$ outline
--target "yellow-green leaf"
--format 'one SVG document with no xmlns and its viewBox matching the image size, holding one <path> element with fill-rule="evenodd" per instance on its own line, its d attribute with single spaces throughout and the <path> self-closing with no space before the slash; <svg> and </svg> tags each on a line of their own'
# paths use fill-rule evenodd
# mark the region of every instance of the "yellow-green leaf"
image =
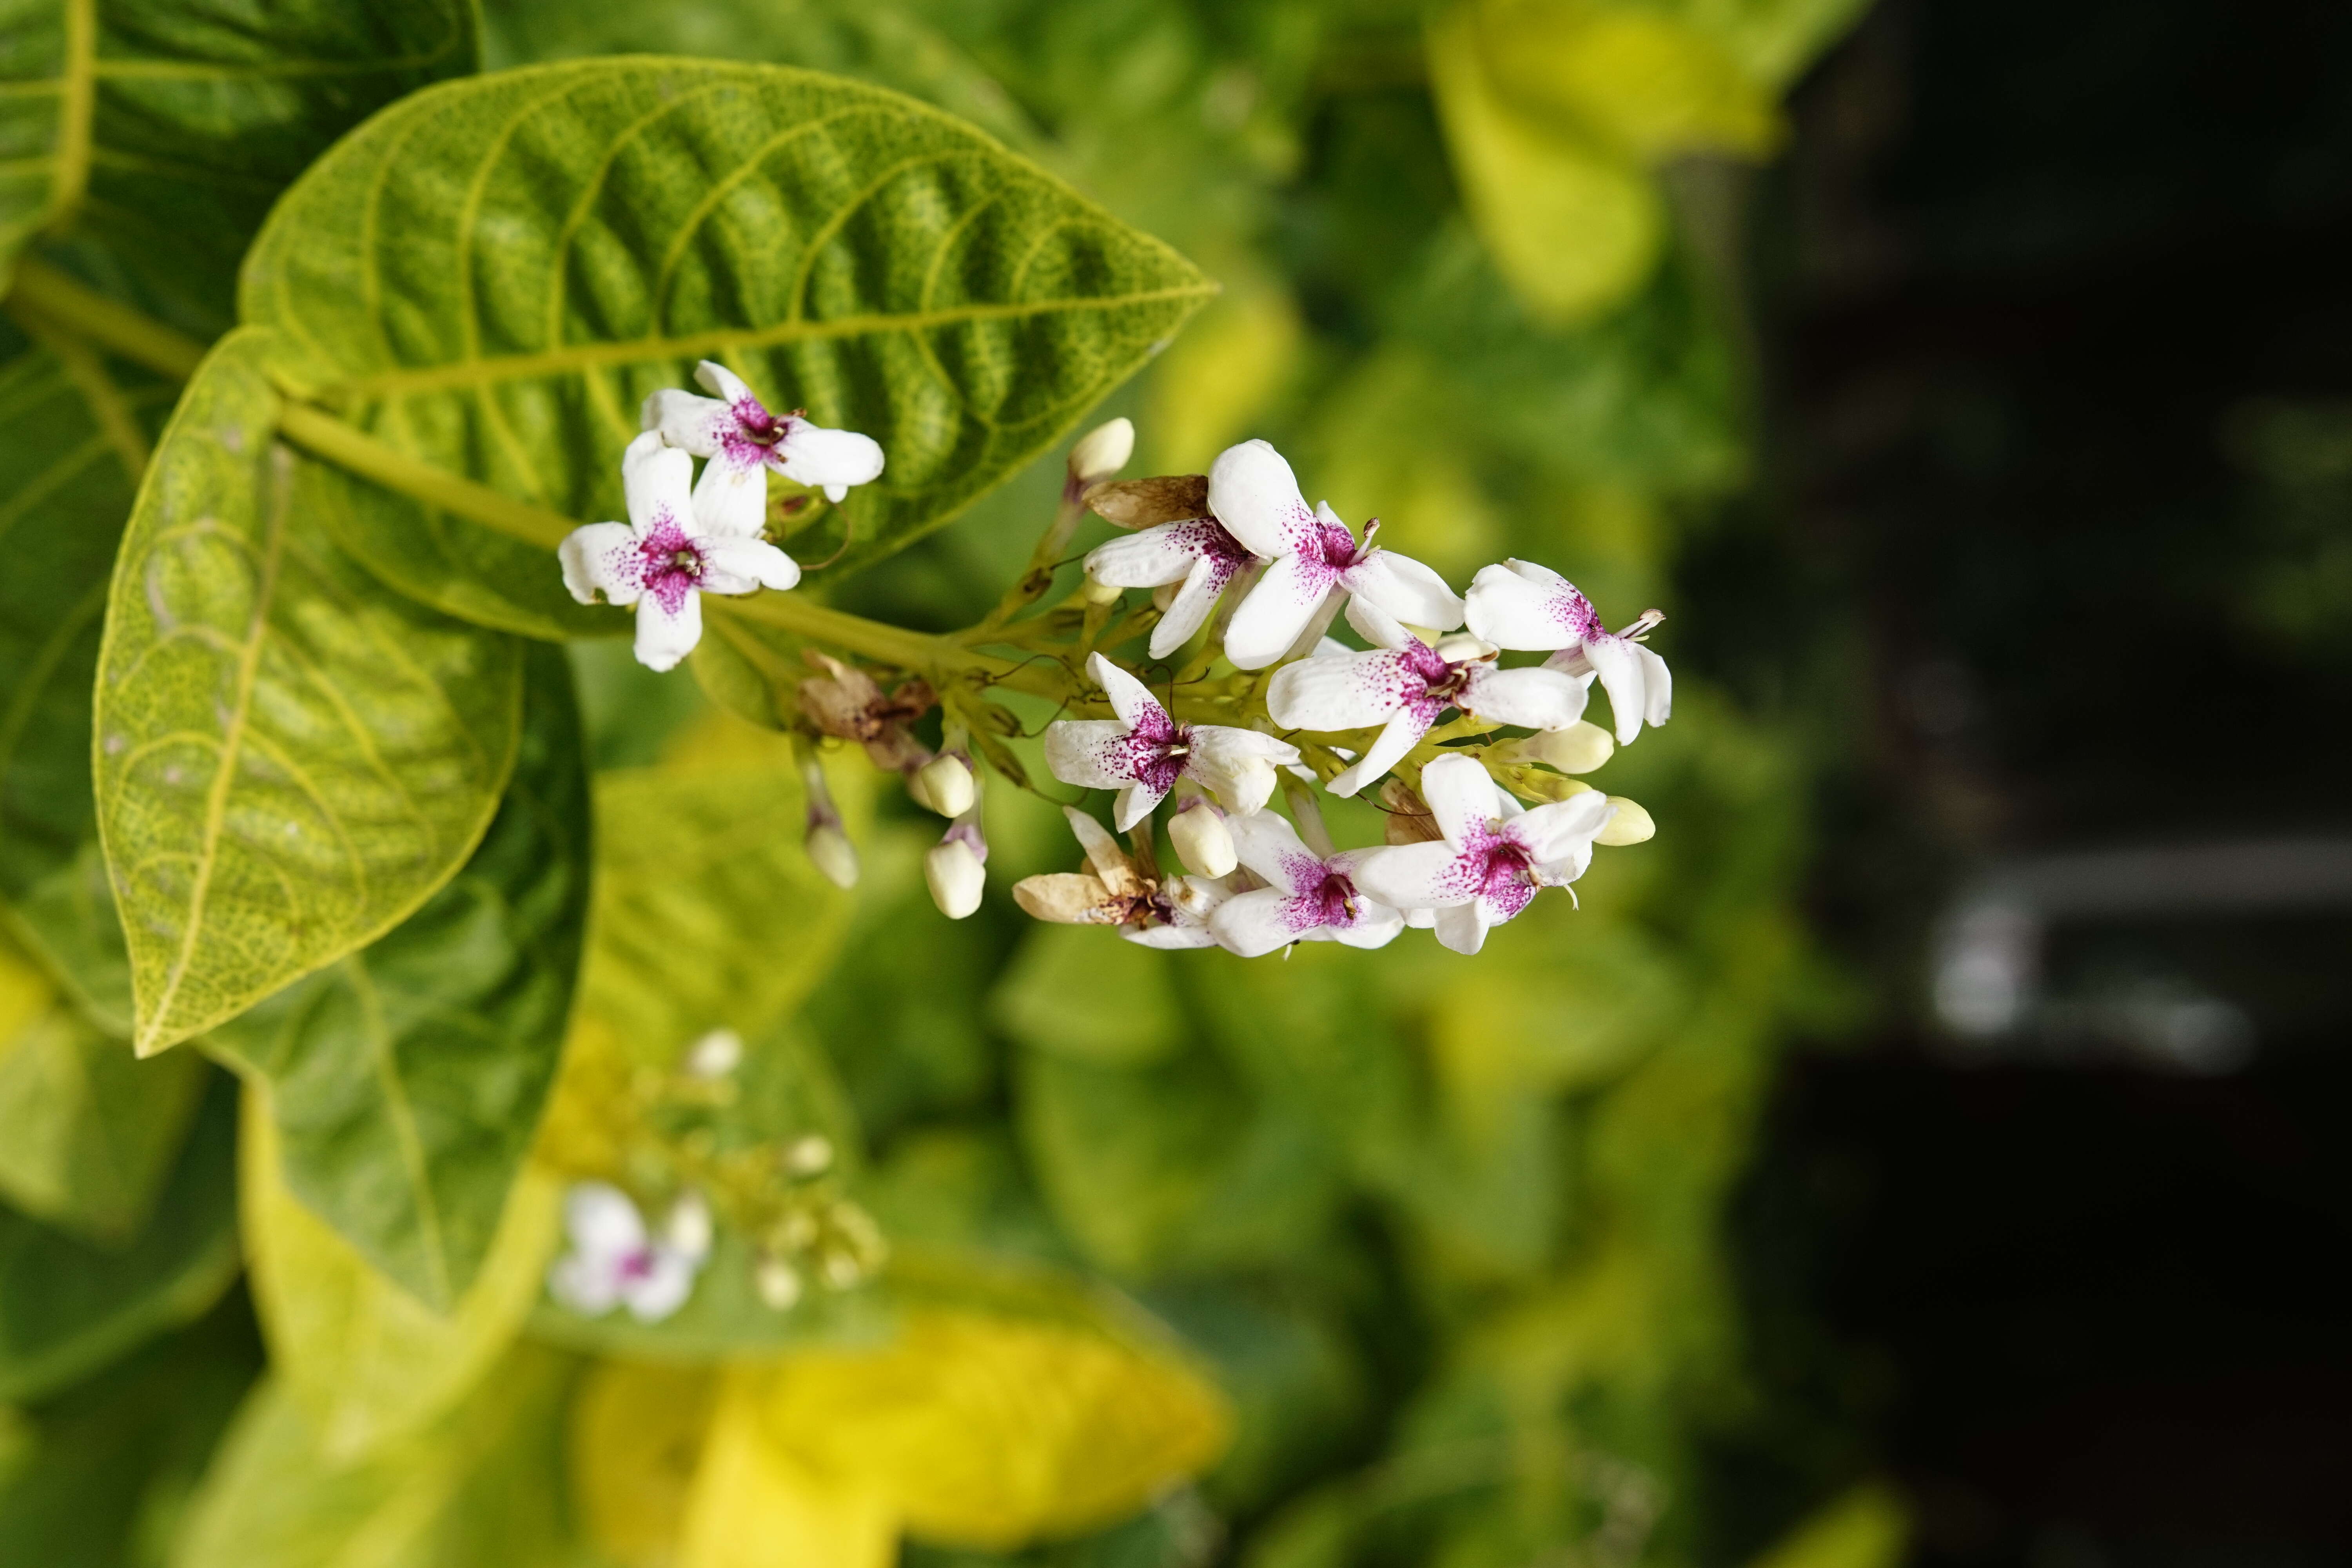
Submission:
<svg viewBox="0 0 2352 1568">
<path fill-rule="evenodd" d="M 491 1249 L 471 1288 L 446 1316 L 436 1313 L 369 1267 L 352 1247 L 288 1191 L 280 1170 L 278 1136 L 264 1091 L 248 1088 L 239 1151 L 240 1205 L 254 1297 L 277 1373 L 309 1414 L 324 1453 L 352 1460 L 422 1430 L 467 1395 L 515 1338 L 538 1295 L 560 1228 L 558 1184 L 528 1169 L 513 1187 Z"/>
<path fill-rule="evenodd" d="M 267 331 L 241 331 L 222 342 L 197 374 L 157 449 L 115 567 L 97 685 L 97 794 L 100 831 L 131 954 L 140 1052 L 150 1055 L 202 1031 L 399 924 L 457 869 L 487 826 L 512 764 L 520 730 L 520 644 L 415 606 L 354 567 L 290 501 L 294 458 L 274 440 L 279 401 L 268 375 L 276 351 Z"/>
<path fill-rule="evenodd" d="M 379 116 L 320 162 L 280 202 L 247 263 L 240 294 L 243 319 L 280 328 L 305 351 L 296 379 L 353 426 L 402 453 L 583 521 L 621 516 L 618 461 L 649 392 L 688 385 L 698 358 L 726 361 L 771 405 L 874 436 L 887 452 L 887 472 L 791 542 L 795 552 L 821 556 L 847 542 L 838 571 L 887 553 L 933 528 L 1054 443 L 1214 289 L 1188 262 L 963 122 L 895 93 L 789 68 L 639 58 L 529 68 L 427 89 Z M 389 581 L 456 614 L 544 637 L 625 630 L 623 617 L 571 603 L 549 552 L 373 486 L 323 471 L 306 492 L 341 541 Z"/>
<path fill-rule="evenodd" d="M 770 1380 L 759 1373 L 740 1370 L 727 1373 L 685 1510 L 677 1568 L 890 1568 L 897 1559 L 898 1524 L 891 1500 L 877 1477 L 813 1469 L 789 1448 L 772 1441 Z"/>
<path fill-rule="evenodd" d="M 719 1373 L 710 1367 L 650 1364 L 611 1360 L 593 1363 L 583 1378 L 571 1414 L 568 1447 L 572 1488 L 588 1542 L 625 1568 L 671 1568 L 716 1400 Z"/>
<path fill-rule="evenodd" d="M 1474 7 L 1480 58 L 1495 88 L 1516 109 L 1633 159 L 1651 163 L 1687 153 L 1717 152 L 1752 157 L 1771 152 L 1781 132 L 1772 98 L 1714 37 L 1664 10 L 1602 0 L 1488 0 Z"/>
</svg>

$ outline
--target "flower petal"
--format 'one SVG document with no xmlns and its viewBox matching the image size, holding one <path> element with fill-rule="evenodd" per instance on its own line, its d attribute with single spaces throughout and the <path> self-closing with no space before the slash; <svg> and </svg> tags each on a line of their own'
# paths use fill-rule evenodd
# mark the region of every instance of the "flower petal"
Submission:
<svg viewBox="0 0 2352 1568">
<path fill-rule="evenodd" d="M 1268 713 L 1283 728 L 1327 731 L 1358 729 L 1385 723 L 1392 714 L 1427 693 L 1427 681 L 1419 678 L 1405 655 L 1390 649 L 1318 656 L 1286 664 L 1275 673 L 1267 689 Z"/>
<path fill-rule="evenodd" d="M 1151 814 L 1168 792 L 1157 787 L 1139 779 L 1122 788 L 1116 798 L 1114 811 L 1114 826 L 1119 833 L 1131 832 Z"/>
<path fill-rule="evenodd" d="M 1573 678 L 1541 667 L 1504 669 L 1489 665 L 1475 668 L 1466 684 L 1458 705 L 1484 720 L 1542 731 L 1563 730 L 1580 720 L 1588 700 L 1586 684 Z"/>
<path fill-rule="evenodd" d="M 659 673 L 672 669 L 690 653 L 699 641 L 703 630 L 698 591 L 688 590 L 678 596 L 676 610 L 666 610 L 656 596 L 649 595 L 637 602 L 635 655 L 640 663 Z"/>
<path fill-rule="evenodd" d="M 1395 649 L 1418 639 L 1396 618 L 1370 601 L 1360 596 L 1349 595 L 1345 616 L 1349 626 L 1377 648 Z"/>
<path fill-rule="evenodd" d="M 668 521 L 691 533 L 694 530 L 691 489 L 693 462 L 687 451 L 664 445 L 658 432 L 646 432 L 632 440 L 623 454 L 622 471 L 629 521 L 641 538 Z"/>
<path fill-rule="evenodd" d="M 1377 949 L 1389 944 L 1406 929 L 1405 918 L 1399 911 L 1368 898 L 1359 898 L 1360 912 L 1353 923 L 1325 928 L 1339 943 L 1360 949 Z"/>
<path fill-rule="evenodd" d="M 1433 569 L 1418 561 L 1384 549 L 1375 549 L 1342 574 L 1342 584 L 1353 594 L 1397 620 L 1439 631 L 1450 631 L 1464 625 L 1465 604 Z"/>
<path fill-rule="evenodd" d="M 1134 781 L 1135 768 L 1128 728 L 1118 720 L 1058 721 L 1049 725 L 1045 737 L 1045 754 L 1049 770 L 1058 781 L 1084 788 L 1119 789 Z"/>
<path fill-rule="evenodd" d="M 1421 793 L 1446 841 L 1458 847 L 1473 842 L 1501 812 L 1501 794 L 1484 767 L 1476 759 L 1459 755 L 1439 758 L 1423 770 Z"/>
<path fill-rule="evenodd" d="M 724 364 L 707 359 L 698 363 L 695 374 L 697 382 L 730 407 L 748 402 L 763 414 L 764 408 L 744 382 Z"/>
<path fill-rule="evenodd" d="M 1600 790 L 1587 790 L 1561 801 L 1535 807 L 1516 817 L 1504 831 L 1506 835 L 1524 847 L 1537 863 L 1543 864 L 1571 857 L 1579 841 L 1588 846 L 1617 809 Z"/>
<path fill-rule="evenodd" d="M 1321 559 L 1302 554 L 1283 554 L 1273 561 L 1237 607 L 1228 626 L 1223 646 L 1226 657 L 1238 669 L 1254 670 L 1276 662 L 1297 643 L 1314 619 L 1338 574 Z"/>
<path fill-rule="evenodd" d="M 576 1251 L 583 1257 L 601 1263 L 618 1258 L 645 1246 L 648 1234 L 635 1204 L 621 1189 L 602 1182 L 579 1182 L 568 1187 L 564 1202 L 565 1227 Z"/>
<path fill-rule="evenodd" d="M 1288 661 L 1310 656 L 1327 638 L 1326 634 L 1330 624 L 1344 605 L 1349 603 L 1347 595 L 1334 586 L 1328 590 L 1298 635 L 1282 655 L 1280 661 Z"/>
<path fill-rule="evenodd" d="M 1197 926 L 1160 925 L 1126 927 L 1120 933 L 1125 940 L 1145 946 L 1163 950 L 1181 950 L 1216 946 L 1216 939 L 1210 925 L 1203 924 Z"/>
<path fill-rule="evenodd" d="M 757 538 L 720 537 L 701 541 L 707 567 L 720 570 L 770 589 L 788 590 L 795 586 L 801 579 L 801 569 L 782 550 Z M 707 590 L 725 593 L 744 592 L 749 589 L 723 588 L 706 583 Z"/>
<path fill-rule="evenodd" d="M 883 473 L 886 457 L 879 443 L 863 433 L 824 427 L 795 417 L 784 436 L 771 451 L 768 460 L 788 478 L 799 483 L 824 489 L 831 500 L 839 501 L 849 487 L 871 482 Z"/>
<path fill-rule="evenodd" d="M 651 394 L 641 407 L 641 425 L 646 431 L 657 433 L 665 443 L 700 458 L 709 458 L 740 431 L 732 410 L 726 401 L 703 397 L 683 390 L 668 389 Z"/>
<path fill-rule="evenodd" d="M 1058 923 L 1111 923 L 1112 895 L 1097 877 L 1082 873 L 1052 873 L 1031 876 L 1017 882 L 1013 890 L 1016 904 L 1034 918 Z"/>
<path fill-rule="evenodd" d="M 632 1316 L 642 1322 L 656 1322 L 670 1317 L 685 1303 L 692 1289 L 697 1272 L 697 1263 L 669 1247 L 654 1247 L 646 1271 L 623 1287 L 623 1300 Z"/>
<path fill-rule="evenodd" d="M 1111 586 L 1129 588 L 1154 587 L 1186 579 L 1204 558 L 1199 529 L 1190 521 L 1166 523 L 1108 541 L 1088 552 L 1083 563 L 1085 574 L 1097 582 Z"/>
<path fill-rule="evenodd" d="M 1322 862 L 1307 848 L 1290 822 L 1273 812 L 1261 811 L 1252 816 L 1229 817 L 1227 823 L 1239 861 L 1270 888 L 1286 897 L 1312 881 L 1319 882 L 1323 875 Z"/>
<path fill-rule="evenodd" d="M 1218 943 L 1241 957 L 1258 957 L 1283 948 L 1320 928 L 1320 921 L 1310 909 L 1310 902 L 1271 887 L 1237 895 L 1220 905 L 1210 917 L 1209 926 Z"/>
<path fill-rule="evenodd" d="M 1566 579 L 1533 563 L 1511 562 L 1482 568 L 1475 577 L 1465 605 L 1466 624 L 1474 635 L 1505 648 L 1532 650 L 1558 649 L 1576 645 L 1589 626 L 1575 612 L 1580 605 L 1589 619 L 1591 607 Z"/>
<path fill-rule="evenodd" d="M 614 522 L 589 524 L 573 531 L 557 549 L 565 586 L 578 603 L 593 604 L 597 591 L 602 591 L 609 602 L 624 606 L 635 603 L 641 592 L 637 572 L 636 533 L 627 524 Z"/>
<path fill-rule="evenodd" d="M 1387 773 L 1414 747 L 1430 728 L 1436 714 L 1433 704 L 1423 702 L 1398 709 L 1360 758 L 1331 779 L 1326 788 L 1336 796 L 1349 797 Z"/>
<path fill-rule="evenodd" d="M 1192 727 L 1192 754 L 1185 770 L 1215 793 L 1230 811 L 1245 816 L 1261 810 L 1277 782 L 1275 768 L 1298 763 L 1301 755 L 1296 747 L 1277 738 L 1234 727 L 1200 725 Z"/>
<path fill-rule="evenodd" d="M 1113 836 L 1089 815 L 1072 806 L 1065 806 L 1064 813 L 1096 876 L 1112 896 L 1124 897 L 1138 891 L 1140 887 L 1132 865 Z"/>
<path fill-rule="evenodd" d="M 1449 844 L 1435 842 L 1378 848 L 1365 855 L 1350 877 L 1360 893 L 1394 910 L 1441 909 L 1465 902 L 1476 896 L 1477 879 L 1464 855 Z"/>
<path fill-rule="evenodd" d="M 1639 737 L 1647 706 L 1645 669 L 1633 652 L 1637 646 L 1615 636 L 1604 635 L 1583 644 L 1584 652 L 1610 699 L 1614 734 L 1619 745 L 1628 744 Z"/>
<path fill-rule="evenodd" d="M 621 1278 L 614 1261 L 576 1253 L 561 1258 L 550 1269 L 546 1283 L 550 1293 L 561 1304 L 582 1316 L 603 1316 L 620 1301 Z"/>
<path fill-rule="evenodd" d="M 1475 900 L 1444 908 L 1437 911 L 1433 928 L 1438 942 L 1459 954 L 1474 955 L 1481 950 L 1490 921 L 1490 913 L 1482 900 Z"/>
<path fill-rule="evenodd" d="M 1231 574 L 1231 569 L 1213 557 L 1203 556 L 1193 562 L 1181 585 L 1154 627 L 1148 646 L 1150 658 L 1166 659 L 1185 645 L 1206 621 Z"/>
<path fill-rule="evenodd" d="M 1150 740 L 1162 740 L 1172 734 L 1173 726 L 1163 707 L 1139 680 L 1097 652 L 1089 658 L 1088 671 L 1104 691 L 1118 720 L 1129 729 Z"/>
<path fill-rule="evenodd" d="M 751 538 L 758 536 L 766 523 L 766 472 L 762 450 L 754 444 L 738 439 L 726 441 L 707 460 L 692 491 L 692 509 L 698 531 L 705 536 Z"/>
<path fill-rule="evenodd" d="M 1644 673 L 1644 720 L 1653 727 L 1664 725 L 1671 718 L 1672 678 L 1666 663 L 1662 657 L 1645 646 L 1637 643 L 1633 645 L 1635 656 Z"/>
<path fill-rule="evenodd" d="M 1225 449 L 1213 462 L 1209 477 L 1208 509 L 1234 537 L 1255 554 L 1269 559 L 1298 551 L 1314 536 L 1315 517 L 1307 506 L 1291 467 L 1269 443 L 1255 438 Z"/>
</svg>

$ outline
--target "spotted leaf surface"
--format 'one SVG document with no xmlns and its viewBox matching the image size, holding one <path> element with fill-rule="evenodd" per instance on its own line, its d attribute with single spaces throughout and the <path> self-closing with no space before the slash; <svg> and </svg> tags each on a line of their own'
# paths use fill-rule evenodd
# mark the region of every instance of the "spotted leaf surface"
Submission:
<svg viewBox="0 0 2352 1568">
<path fill-rule="evenodd" d="M 1064 435 L 1213 290 L 1192 265 L 965 123 L 898 94 L 791 68 L 633 58 L 530 68 L 439 87 L 395 106 L 338 147 L 288 193 L 247 263 L 239 304 L 245 321 L 278 327 L 304 353 L 298 374 L 311 394 L 399 451 L 585 521 L 622 517 L 618 459 L 650 392 L 688 385 L 698 359 L 724 361 L 770 405 L 875 437 L 888 454 L 885 474 L 797 532 L 779 520 L 795 555 L 822 557 L 846 546 L 836 572 L 880 557 L 935 527 Z M 541 636 L 625 629 L 620 617 L 572 605 L 546 552 L 322 468 L 315 495 L 336 536 L 390 582 L 457 615 Z"/>
<path fill-rule="evenodd" d="M 268 377 L 268 333 L 242 331 L 223 342 L 196 375 L 158 447 L 116 564 L 96 686 L 96 788 L 100 832 L 130 951 L 137 1048 L 150 1055 L 234 1016 L 261 997 L 373 941 L 408 916 L 464 864 L 489 821 L 512 765 L 520 733 L 521 644 L 415 606 L 356 567 L 290 502 L 293 458 L 273 439 L 278 398 Z"/>
</svg>

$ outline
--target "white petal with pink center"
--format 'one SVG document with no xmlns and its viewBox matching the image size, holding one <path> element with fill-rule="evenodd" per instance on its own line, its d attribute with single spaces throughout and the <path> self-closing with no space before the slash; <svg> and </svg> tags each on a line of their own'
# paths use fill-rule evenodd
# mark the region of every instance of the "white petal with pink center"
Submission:
<svg viewBox="0 0 2352 1568">
<path fill-rule="evenodd" d="M 763 586 L 788 590 L 799 581 L 799 568 L 784 552 L 757 538 L 711 534 L 700 527 L 688 486 L 693 463 L 686 451 L 665 445 L 657 432 L 646 432 L 631 442 L 623 458 L 623 479 L 630 523 L 593 523 L 573 531 L 557 550 L 566 587 L 581 604 L 595 603 L 600 595 L 612 605 L 637 608 L 635 654 L 640 662 L 656 670 L 670 670 L 694 648 L 701 634 L 700 593 L 741 595 Z"/>
<path fill-rule="evenodd" d="M 1622 632 L 1609 632 L 1590 601 L 1563 576 L 1538 563 L 1511 560 L 1482 569 L 1474 580 L 1466 603 L 1467 622 L 1471 632 L 1507 649 L 1560 650 L 1546 667 L 1575 677 L 1595 672 L 1610 698 L 1617 742 L 1626 744 L 1637 738 L 1643 724 L 1661 726 L 1671 717 L 1672 677 L 1663 658 L 1635 639 L 1655 623 L 1654 611 Z"/>
<path fill-rule="evenodd" d="M 1370 897 L 1401 910 L 1432 910 L 1440 943 L 1463 953 L 1477 952 L 1489 928 L 1517 916 L 1542 888 L 1572 883 L 1590 864 L 1592 841 L 1616 810 L 1598 791 L 1584 792 L 1561 802 L 1520 812 L 1474 758 L 1454 756 L 1433 761 L 1423 773 L 1422 793 L 1444 838 L 1441 841 L 1382 848 L 1370 852 L 1355 869 L 1354 883 Z"/>
<path fill-rule="evenodd" d="M 1253 439 L 1227 449 L 1213 462 L 1209 478 L 1209 508 L 1228 533 L 1246 550 L 1272 563 L 1234 613 L 1225 633 L 1224 653 L 1238 669 L 1259 669 L 1277 660 L 1328 623 L 1333 595 L 1359 595 L 1399 621 L 1444 631 L 1463 625 L 1465 602 L 1427 565 L 1373 545 L 1378 522 L 1370 525 L 1361 543 L 1328 504 L 1308 509 L 1288 462 L 1267 442 Z"/>
<path fill-rule="evenodd" d="M 1501 669 L 1494 662 L 1494 649 L 1472 639 L 1449 637 L 1433 648 L 1397 628 L 1395 646 L 1370 651 L 1319 655 L 1286 665 L 1276 671 L 1267 689 L 1268 713 L 1284 728 L 1331 731 L 1382 726 L 1381 734 L 1358 760 L 1327 786 L 1337 795 L 1351 795 L 1386 773 L 1412 750 L 1448 706 L 1500 724 L 1546 730 L 1564 728 L 1580 719 L 1585 701 L 1584 685 L 1572 677 L 1544 668 Z"/>
<path fill-rule="evenodd" d="M 617 1187 L 588 1181 L 572 1185 L 566 1194 L 564 1214 L 572 1249 L 550 1268 L 548 1289 L 560 1303 L 586 1316 L 600 1316 L 622 1306 L 641 1321 L 657 1321 L 673 1314 L 686 1301 L 710 1247 L 709 1209 L 691 1193 L 680 1200 L 662 1235 L 650 1232 L 635 1203 Z"/>
<path fill-rule="evenodd" d="M 1079 786 L 1118 791 L 1113 819 L 1118 831 L 1127 832 L 1149 816 L 1180 777 L 1189 776 L 1218 796 L 1230 810 L 1245 815 L 1262 808 L 1277 780 L 1274 769 L 1300 760 L 1296 747 L 1271 736 L 1233 727 L 1178 724 L 1140 681 L 1097 652 L 1089 658 L 1089 672 L 1107 695 L 1117 718 L 1104 721 L 1059 721 L 1049 726 L 1045 739 L 1048 768 L 1059 781 Z"/>
<path fill-rule="evenodd" d="M 713 361 L 699 363 L 695 377 L 714 397 L 701 397 L 681 390 L 660 390 L 646 399 L 641 424 L 670 446 L 708 460 L 694 493 L 696 511 L 707 533 L 756 537 L 765 521 L 766 474 L 771 468 L 797 483 L 822 489 L 835 503 L 844 500 L 849 488 L 877 479 L 885 465 L 880 445 L 863 434 L 819 426 L 799 413 L 774 416 L 733 372 Z"/>
<path fill-rule="evenodd" d="M 1175 583 L 1182 584 L 1152 631 L 1149 656 L 1156 660 L 1170 657 L 1201 628 L 1226 586 L 1256 558 L 1212 517 L 1163 523 L 1105 543 L 1087 554 L 1083 568 L 1093 581 L 1117 588 L 1154 588 Z"/>
<path fill-rule="evenodd" d="M 1356 850 L 1323 857 L 1308 847 L 1289 822 L 1269 811 L 1253 816 L 1237 818 L 1230 825 L 1239 859 L 1265 886 L 1228 897 L 1208 918 L 1218 943 L 1243 957 L 1261 956 L 1303 940 L 1329 940 L 1361 948 L 1384 947 L 1405 929 L 1402 913 L 1360 892 L 1353 877 L 1360 863 L 1379 850 Z"/>
</svg>

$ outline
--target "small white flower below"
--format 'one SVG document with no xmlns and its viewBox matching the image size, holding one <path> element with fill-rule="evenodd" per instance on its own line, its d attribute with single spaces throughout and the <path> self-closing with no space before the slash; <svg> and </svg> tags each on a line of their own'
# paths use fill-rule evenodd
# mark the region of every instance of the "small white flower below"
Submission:
<svg viewBox="0 0 2352 1568">
<path fill-rule="evenodd" d="M 570 1310 L 593 1318 L 624 1306 L 638 1321 L 651 1323 L 669 1318 L 686 1302 L 711 1246 L 712 1227 L 709 1208 L 698 1195 L 690 1193 L 678 1199 L 660 1234 L 650 1233 L 636 1205 L 624 1192 L 605 1183 L 576 1183 L 566 1194 L 564 1214 L 572 1250 L 552 1265 L 547 1280 L 551 1295 Z"/>
</svg>

